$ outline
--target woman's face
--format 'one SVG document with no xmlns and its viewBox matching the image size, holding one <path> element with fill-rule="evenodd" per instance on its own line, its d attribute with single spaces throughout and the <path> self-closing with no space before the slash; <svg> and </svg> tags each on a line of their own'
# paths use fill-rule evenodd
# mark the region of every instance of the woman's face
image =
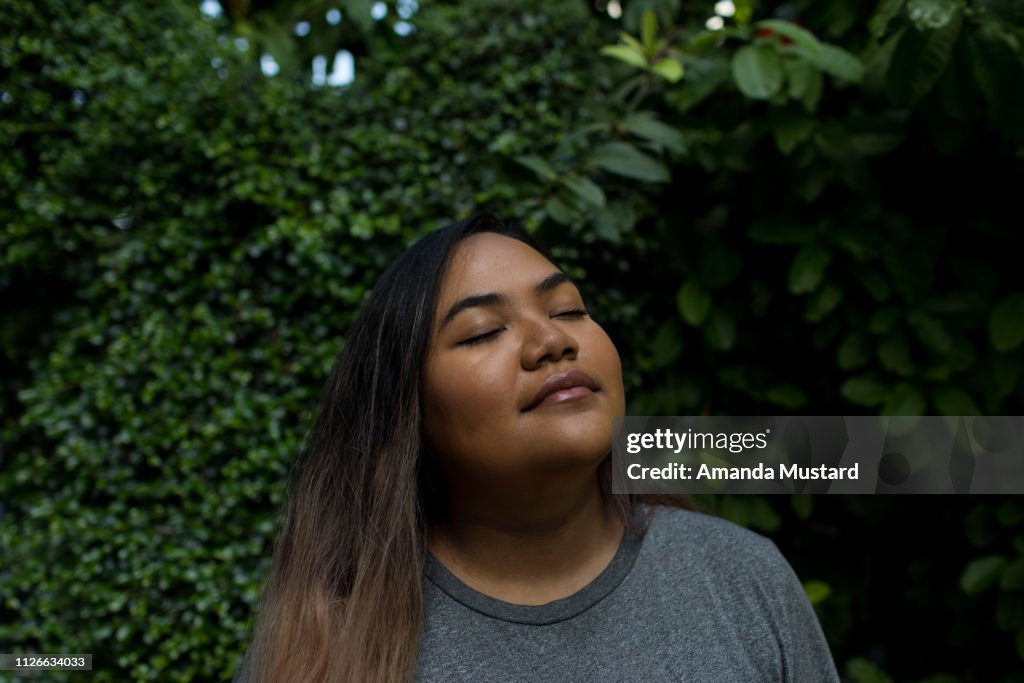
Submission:
<svg viewBox="0 0 1024 683">
<path fill-rule="evenodd" d="M 462 474 L 477 478 L 528 476 L 567 467 L 594 466 L 612 450 L 612 417 L 625 414 L 624 395 L 619 357 L 608 335 L 587 314 L 579 291 L 556 267 L 528 245 L 512 238 L 483 232 L 463 240 L 454 253 L 442 283 L 424 377 L 424 431 L 428 444 L 447 474 Z"/>
</svg>

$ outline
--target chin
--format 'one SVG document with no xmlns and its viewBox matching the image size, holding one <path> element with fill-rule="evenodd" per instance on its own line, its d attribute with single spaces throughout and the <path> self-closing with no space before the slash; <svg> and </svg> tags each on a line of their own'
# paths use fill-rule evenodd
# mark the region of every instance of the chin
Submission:
<svg viewBox="0 0 1024 683">
<path fill-rule="evenodd" d="M 536 449 L 530 449 L 537 454 L 543 462 L 561 465 L 575 464 L 580 465 L 599 464 L 612 450 L 612 434 L 610 420 L 607 424 L 591 425 L 587 428 L 560 430 L 554 433 L 548 433 L 533 440 L 536 444 Z"/>
</svg>

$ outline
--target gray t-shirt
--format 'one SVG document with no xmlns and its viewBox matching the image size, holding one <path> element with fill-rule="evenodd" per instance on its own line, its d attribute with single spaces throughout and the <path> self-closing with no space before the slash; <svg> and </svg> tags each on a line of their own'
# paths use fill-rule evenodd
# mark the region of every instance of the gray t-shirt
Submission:
<svg viewBox="0 0 1024 683">
<path fill-rule="evenodd" d="M 714 682 L 783 681 L 797 683 L 839 682 L 838 674 L 817 618 L 794 572 L 771 540 L 723 519 L 683 510 L 655 507 L 645 535 L 627 532 L 612 562 L 596 579 L 572 596 L 540 606 L 515 605 L 486 596 L 465 585 L 429 553 L 424 575 L 424 626 L 417 663 L 416 681 L 502 681 L 659 681 Z M 248 682 L 247 657 L 233 680 Z"/>
<path fill-rule="evenodd" d="M 572 596 L 540 606 L 515 605 L 486 596 L 465 585 L 431 555 L 426 565 L 424 587 L 425 622 L 417 664 L 417 681 L 644 681 L 731 682 L 744 681 L 839 682 L 837 671 L 819 623 L 796 575 L 771 540 L 733 523 L 700 513 L 657 507 L 645 536 L 627 533 L 610 565 L 591 583 Z"/>
</svg>

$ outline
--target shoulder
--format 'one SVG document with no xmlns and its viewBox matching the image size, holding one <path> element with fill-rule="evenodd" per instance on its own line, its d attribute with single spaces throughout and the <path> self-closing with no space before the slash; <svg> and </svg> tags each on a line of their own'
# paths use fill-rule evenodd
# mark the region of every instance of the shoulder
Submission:
<svg viewBox="0 0 1024 683">
<path fill-rule="evenodd" d="M 773 541 L 762 535 L 727 520 L 704 513 L 661 506 L 651 506 L 649 524 L 643 544 L 644 551 L 658 556 L 662 562 L 681 565 L 679 569 L 692 569 L 699 567 L 719 571 L 724 575 L 739 573 L 748 575 L 751 570 L 762 576 L 766 573 L 790 574 L 792 570 Z"/>
</svg>

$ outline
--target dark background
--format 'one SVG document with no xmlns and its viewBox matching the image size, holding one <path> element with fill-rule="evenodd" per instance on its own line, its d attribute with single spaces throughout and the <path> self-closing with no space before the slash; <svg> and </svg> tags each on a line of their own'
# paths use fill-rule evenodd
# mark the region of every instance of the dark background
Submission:
<svg viewBox="0 0 1024 683">
<path fill-rule="evenodd" d="M 519 1 L 102 3 L 0 0 L 0 407 L 0 652 L 93 652 L 92 680 L 227 680 L 239 662 L 267 562 L 288 467 L 301 447 L 321 383 L 369 286 L 403 246 L 429 231 L 478 210 L 492 210 L 533 231 L 583 284 L 589 305 L 623 354 L 630 414 L 1013 415 L 1024 405 L 1024 284 L 1019 211 L 1024 153 L 1024 3 L 1009 1 L 908 0 L 728 3 L 630 0 L 613 3 Z M 1024 654 L 1024 498 L 965 496 L 738 496 L 701 499 L 708 509 L 774 538 L 805 583 L 846 681 L 1022 681 Z M 83 680 L 80 673 L 54 674 L 45 680 Z"/>
</svg>

